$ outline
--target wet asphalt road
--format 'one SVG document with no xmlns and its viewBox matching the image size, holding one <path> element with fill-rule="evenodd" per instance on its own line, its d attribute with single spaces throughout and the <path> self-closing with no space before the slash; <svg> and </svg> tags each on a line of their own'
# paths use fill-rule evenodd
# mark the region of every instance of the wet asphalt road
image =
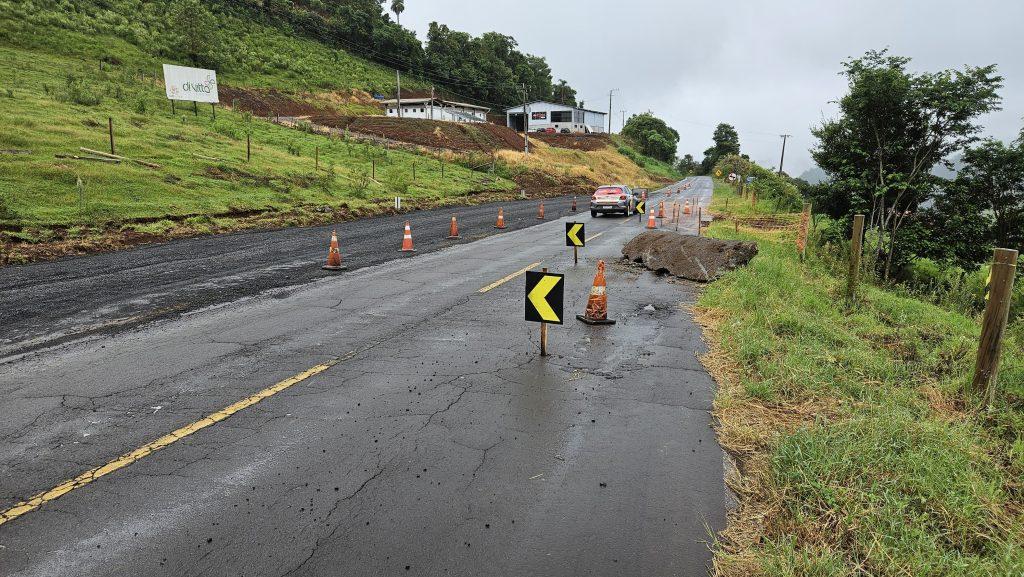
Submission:
<svg viewBox="0 0 1024 577">
<path fill-rule="evenodd" d="M 265 290 L 314 282 L 330 274 L 318 268 L 325 262 L 332 229 L 338 229 L 344 262 L 352 270 L 393 260 L 401 244 L 404 221 L 410 220 L 416 249 L 420 254 L 504 232 L 494 228 L 498 207 L 504 207 L 507 232 L 544 223 L 536 218 L 538 199 L 429 210 L 322 226 L 244 232 L 179 240 L 110 253 L 0 269 L 0 359 L 90 334 L 108 334 L 158 319 L 168 318 L 190 311 L 260 293 Z M 569 215 L 572 197 L 543 199 L 548 219 Z M 446 239 L 452 214 L 457 215 L 462 239 L 454 242 Z M 584 214 L 589 203 L 587 197 L 578 197 L 579 214 Z"/>
<path fill-rule="evenodd" d="M 0 526 L 0 575 L 707 575 L 709 532 L 723 528 L 726 505 L 722 454 L 711 428 L 712 381 L 695 357 L 704 347 L 686 306 L 695 300 L 698 289 L 621 263 L 622 244 L 642 229 L 637 219 L 579 216 L 591 239 L 574 268 L 561 220 L 262 294 L 110 335 L 66 344 L 0 366 L 0 472 L 0 510 L 327 360 L 338 364 L 232 416 Z M 566 324 L 550 328 L 548 358 L 538 356 L 538 326 L 523 322 L 523 277 L 518 277 L 481 294 L 481 288 L 536 262 L 566 276 Z M 584 309 L 597 258 L 607 260 L 612 327 L 587 327 L 571 318 Z M 710 198 L 710 182 L 700 178 L 689 192 Z"/>
</svg>

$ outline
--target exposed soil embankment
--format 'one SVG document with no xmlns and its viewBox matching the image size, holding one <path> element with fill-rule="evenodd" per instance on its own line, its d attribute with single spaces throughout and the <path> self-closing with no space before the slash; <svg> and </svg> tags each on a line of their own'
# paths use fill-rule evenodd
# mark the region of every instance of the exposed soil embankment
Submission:
<svg viewBox="0 0 1024 577">
<path fill-rule="evenodd" d="M 633 238 L 622 249 L 623 256 L 632 261 L 641 263 L 651 270 L 698 282 L 711 282 L 725 273 L 749 262 L 758 252 L 757 243 L 749 242 L 723 240 L 697 236 L 690 236 L 668 231 L 647 231 Z"/>
</svg>

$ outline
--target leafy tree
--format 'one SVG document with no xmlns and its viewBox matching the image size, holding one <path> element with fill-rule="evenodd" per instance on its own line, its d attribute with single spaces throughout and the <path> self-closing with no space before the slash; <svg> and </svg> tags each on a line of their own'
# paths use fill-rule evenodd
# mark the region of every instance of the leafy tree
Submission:
<svg viewBox="0 0 1024 577">
<path fill-rule="evenodd" d="M 1024 144 L 1020 143 L 1008 146 L 994 139 L 986 139 L 977 146 L 967 149 L 962 156 L 963 167 L 959 173 L 955 183 L 970 199 L 972 203 L 986 213 L 991 215 L 992 227 L 988 236 L 992 243 L 999 247 L 1024 249 L 1024 172 Z"/>
<path fill-rule="evenodd" d="M 812 155 L 819 166 L 828 174 L 836 188 L 850 195 L 849 211 L 869 211 L 869 225 L 877 230 L 875 254 L 885 256 L 883 277 L 889 279 L 898 234 L 902 225 L 934 191 L 937 179 L 930 174 L 933 167 L 954 152 L 977 140 L 979 128 L 975 121 L 982 114 L 997 109 L 1002 78 L 996 75 L 994 65 L 917 74 L 907 71 L 908 58 L 889 55 L 883 50 L 867 52 L 863 57 L 844 61 L 842 74 L 848 79 L 849 91 L 840 101 L 840 117 L 825 122 L 811 131 L 819 139 Z"/>
<path fill-rule="evenodd" d="M 553 92 L 551 100 L 556 103 L 571 106 L 577 106 L 576 98 L 577 94 L 576 90 L 571 87 L 564 79 L 560 79 L 558 83 L 553 88 Z"/>
<path fill-rule="evenodd" d="M 215 19 L 200 0 L 180 0 L 174 4 L 169 15 L 175 42 L 175 47 L 185 53 L 191 63 L 196 66 L 215 66 L 212 56 L 217 47 L 218 41 Z"/>
<path fill-rule="evenodd" d="M 404 0 L 391 0 L 391 11 L 395 13 L 396 17 L 396 23 L 400 26 L 400 15 L 405 11 L 405 5 Z"/>
<path fill-rule="evenodd" d="M 713 134 L 713 139 L 714 145 L 704 151 L 704 158 L 701 164 L 703 173 L 707 174 L 711 172 L 714 166 L 718 163 L 721 158 L 731 154 L 738 155 L 740 151 L 740 146 L 738 134 L 734 127 L 725 123 L 720 123 L 716 128 Z"/>
<path fill-rule="evenodd" d="M 696 173 L 700 165 L 696 163 L 692 155 L 687 152 L 679 162 L 676 169 L 683 175 L 690 175 Z"/>
<path fill-rule="evenodd" d="M 677 146 L 679 139 L 679 132 L 668 126 L 665 121 L 649 113 L 631 116 L 622 130 L 622 135 L 635 143 L 640 148 L 642 153 L 650 157 L 667 162 L 672 162 L 675 156 Z"/>
</svg>

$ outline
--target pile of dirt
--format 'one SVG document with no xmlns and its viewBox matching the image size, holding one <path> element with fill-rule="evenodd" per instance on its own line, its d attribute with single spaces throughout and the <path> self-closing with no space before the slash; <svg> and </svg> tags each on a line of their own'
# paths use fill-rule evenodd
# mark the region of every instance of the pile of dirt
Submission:
<svg viewBox="0 0 1024 577">
<path fill-rule="evenodd" d="M 603 149 L 611 144 L 610 138 L 605 134 L 572 134 L 550 133 L 531 133 L 530 136 L 546 143 L 553 147 L 567 149 L 587 151 L 595 151 Z"/>
<path fill-rule="evenodd" d="M 294 117 L 301 116 L 320 115 L 331 112 L 317 107 L 310 103 L 297 99 L 292 96 L 274 89 L 256 89 L 232 87 L 220 85 L 218 89 L 220 101 L 238 111 L 247 112 L 259 117 L 284 116 Z"/>
<path fill-rule="evenodd" d="M 715 239 L 697 236 L 690 236 L 668 231 L 647 231 L 631 239 L 622 249 L 623 257 L 632 261 L 641 263 L 649 269 L 659 273 L 667 273 L 682 278 L 699 282 L 710 282 L 717 279 L 724 273 L 746 264 L 758 253 L 757 243 Z"/>
<path fill-rule="evenodd" d="M 459 151 L 490 153 L 500 149 L 519 149 L 523 147 L 523 139 L 509 128 L 486 123 L 472 124 L 420 119 L 386 117 L 380 116 L 359 116 L 347 126 L 350 131 L 416 145 L 434 148 L 442 148 Z"/>
</svg>

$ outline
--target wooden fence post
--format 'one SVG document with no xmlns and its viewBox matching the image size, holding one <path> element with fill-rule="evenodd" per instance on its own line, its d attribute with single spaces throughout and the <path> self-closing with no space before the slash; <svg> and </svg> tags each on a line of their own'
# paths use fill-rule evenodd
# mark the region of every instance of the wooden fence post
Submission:
<svg viewBox="0 0 1024 577">
<path fill-rule="evenodd" d="M 860 265 L 864 228 L 865 216 L 861 214 L 854 215 L 851 247 L 849 273 L 846 294 L 847 301 L 853 302 L 855 297 L 857 284 L 859 279 Z"/>
<path fill-rule="evenodd" d="M 412 182 L 416 183 L 416 163 L 417 162 L 413 161 L 412 166 Z"/>
<path fill-rule="evenodd" d="M 251 134 L 247 131 L 246 138 L 247 136 L 247 141 L 246 160 L 248 163 L 251 159 Z"/>
<path fill-rule="evenodd" d="M 319 172 L 319 147 L 318 144 L 315 148 L 315 172 Z"/>
<path fill-rule="evenodd" d="M 110 154 L 116 154 L 115 149 L 114 137 L 113 122 L 112 117 L 108 117 L 108 127 L 110 147 Z"/>
<path fill-rule="evenodd" d="M 371 159 L 371 178 L 375 180 L 375 159 Z"/>
<path fill-rule="evenodd" d="M 995 248 L 990 276 L 984 315 L 972 386 L 975 391 L 983 394 L 987 405 L 991 406 L 995 399 L 995 392 L 1002 346 L 1002 340 L 1007 326 L 1018 255 L 1018 250 Z"/>
</svg>

